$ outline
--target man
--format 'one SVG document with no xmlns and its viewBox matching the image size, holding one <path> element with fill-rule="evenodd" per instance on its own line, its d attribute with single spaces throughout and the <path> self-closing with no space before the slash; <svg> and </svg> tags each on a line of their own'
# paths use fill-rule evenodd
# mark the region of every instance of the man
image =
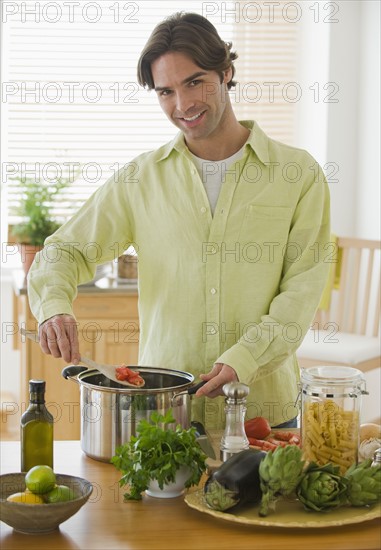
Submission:
<svg viewBox="0 0 381 550">
<path fill-rule="evenodd" d="M 87 243 L 97 243 L 99 264 L 113 259 L 116 247 L 122 252 L 133 242 L 137 249 L 139 264 L 140 365 L 156 365 L 190 372 L 206 381 L 193 400 L 193 415 L 209 427 L 218 428 L 224 424 L 222 386 L 229 381 L 239 380 L 249 385 L 248 417 L 265 415 L 273 426 L 295 425 L 297 388 L 299 373 L 295 352 L 312 320 L 326 279 L 328 265 L 324 261 L 324 246 L 329 240 L 329 193 L 323 173 L 312 169 L 317 164 L 307 152 L 271 140 L 253 121 L 239 122 L 234 114 L 228 92 L 233 85 L 235 53 L 231 52 L 231 44 L 224 43 L 208 20 L 196 14 L 176 14 L 156 27 L 142 53 L 138 65 L 138 79 L 140 84 L 156 91 L 161 106 L 169 120 L 181 130 L 174 140 L 155 151 L 141 154 L 97 191 L 74 217 L 47 240 L 46 245 L 60 248 L 60 261 L 52 264 L 40 258 L 29 273 L 29 293 L 31 308 L 40 324 L 40 338 L 43 351 L 72 362 L 79 361 L 77 333 L 72 308 L 77 285 L 93 278 L 95 264 L 86 257 Z"/>
</svg>

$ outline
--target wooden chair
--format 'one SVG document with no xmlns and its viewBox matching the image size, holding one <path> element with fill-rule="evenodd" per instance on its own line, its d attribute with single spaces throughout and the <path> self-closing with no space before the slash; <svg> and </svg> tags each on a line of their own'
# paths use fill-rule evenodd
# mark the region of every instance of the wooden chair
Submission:
<svg viewBox="0 0 381 550">
<path fill-rule="evenodd" d="M 339 237 L 337 241 L 336 259 L 329 283 L 331 289 L 330 304 L 326 310 L 319 309 L 315 318 L 314 322 L 297 352 L 298 360 L 301 368 L 322 365 L 342 365 L 354 367 L 364 372 L 379 368 L 381 363 L 380 316 L 380 258 L 381 242 L 377 241 Z"/>
</svg>

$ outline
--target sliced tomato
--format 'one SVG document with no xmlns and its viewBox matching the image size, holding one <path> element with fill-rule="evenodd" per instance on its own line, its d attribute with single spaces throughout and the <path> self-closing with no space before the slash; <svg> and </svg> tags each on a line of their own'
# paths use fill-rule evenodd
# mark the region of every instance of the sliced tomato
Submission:
<svg viewBox="0 0 381 550">
<path fill-rule="evenodd" d="M 121 381 L 126 381 L 133 385 L 140 386 L 144 385 L 144 380 L 140 375 L 138 371 L 134 371 L 123 364 L 122 366 L 118 367 L 116 367 L 116 378 Z"/>
</svg>

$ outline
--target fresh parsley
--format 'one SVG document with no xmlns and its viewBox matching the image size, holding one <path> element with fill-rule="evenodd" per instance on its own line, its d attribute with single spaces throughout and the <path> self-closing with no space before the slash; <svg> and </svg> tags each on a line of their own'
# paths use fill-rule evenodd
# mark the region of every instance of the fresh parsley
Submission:
<svg viewBox="0 0 381 550">
<path fill-rule="evenodd" d="M 167 426 L 176 422 L 170 408 L 166 414 L 162 415 L 155 411 L 151 414 L 150 421 L 141 420 L 137 427 L 138 436 L 131 436 L 129 442 L 117 448 L 115 456 L 110 460 L 123 475 L 119 482 L 120 486 L 128 485 L 128 490 L 124 495 L 125 500 L 141 500 L 142 492 L 147 489 L 151 480 L 156 480 L 162 490 L 165 483 L 174 482 L 177 470 L 184 465 L 189 467 L 190 474 L 184 486 L 189 487 L 198 484 L 203 473 L 206 469 L 206 456 L 201 449 L 196 440 L 196 431 L 194 427 L 186 429 L 177 424 L 174 430 Z"/>
</svg>

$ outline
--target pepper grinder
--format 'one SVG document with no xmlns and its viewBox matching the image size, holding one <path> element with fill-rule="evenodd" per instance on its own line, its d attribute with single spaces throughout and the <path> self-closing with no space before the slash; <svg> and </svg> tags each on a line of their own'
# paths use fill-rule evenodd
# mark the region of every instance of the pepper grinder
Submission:
<svg viewBox="0 0 381 550">
<path fill-rule="evenodd" d="M 220 443 L 220 459 L 224 462 L 231 456 L 243 450 L 249 448 L 249 442 L 244 429 L 244 419 L 246 411 L 246 398 L 249 393 L 249 387 L 243 383 L 237 382 L 231 382 L 224 385 L 222 389 L 226 397 L 225 402 L 226 423 L 225 430 Z"/>
</svg>

